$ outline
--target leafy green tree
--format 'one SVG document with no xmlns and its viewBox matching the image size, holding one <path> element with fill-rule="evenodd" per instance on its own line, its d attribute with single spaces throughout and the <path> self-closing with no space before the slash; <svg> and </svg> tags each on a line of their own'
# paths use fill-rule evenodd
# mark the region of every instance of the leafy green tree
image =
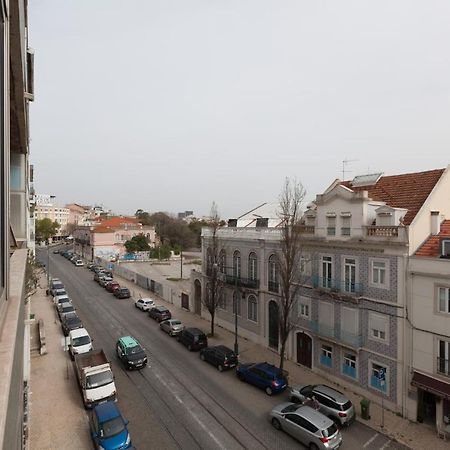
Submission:
<svg viewBox="0 0 450 450">
<path fill-rule="evenodd" d="M 125 242 L 124 245 L 127 250 L 128 253 L 132 253 L 140 251 L 146 251 L 150 250 L 150 247 L 148 243 L 147 238 L 142 234 L 140 234 L 133 237 Z"/>
<path fill-rule="evenodd" d="M 159 259 L 166 259 L 170 258 L 171 254 L 171 249 L 169 246 L 165 245 L 161 245 L 161 246 L 154 248 L 150 250 L 150 258 Z"/>
<path fill-rule="evenodd" d="M 37 219 L 35 222 L 35 233 L 37 241 L 48 241 L 49 238 L 55 236 L 60 228 L 60 224 L 55 221 L 53 223 L 48 217 L 43 219 Z"/>
</svg>

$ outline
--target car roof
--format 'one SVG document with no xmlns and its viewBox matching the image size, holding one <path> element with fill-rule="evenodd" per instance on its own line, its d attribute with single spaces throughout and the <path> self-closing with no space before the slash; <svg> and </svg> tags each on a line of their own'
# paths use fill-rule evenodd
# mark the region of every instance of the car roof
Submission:
<svg viewBox="0 0 450 450">
<path fill-rule="evenodd" d="M 274 375 L 280 375 L 280 371 L 279 368 L 273 365 L 266 362 L 261 362 L 263 363 L 259 363 L 255 364 L 256 367 Z"/>
<path fill-rule="evenodd" d="M 139 301 L 146 302 L 153 302 L 155 301 L 150 298 L 140 298 Z"/>
<path fill-rule="evenodd" d="M 219 346 L 210 347 L 212 348 L 221 351 L 225 353 L 233 353 L 235 352 L 231 349 L 223 345 L 217 345 Z"/>
<path fill-rule="evenodd" d="M 115 403 L 116 402 L 108 401 L 107 402 L 101 403 L 96 406 L 95 405 L 94 411 L 97 416 L 97 417 L 101 418 L 102 421 L 105 421 L 121 416 L 121 414 L 118 408 Z"/>
<path fill-rule="evenodd" d="M 332 388 L 325 385 L 314 385 L 313 390 L 326 395 L 334 400 L 338 403 L 345 403 L 349 400 L 348 399 L 345 395 L 338 391 Z"/>
<path fill-rule="evenodd" d="M 191 333 L 192 334 L 206 334 L 203 331 L 195 327 L 191 327 L 193 328 L 186 328 L 185 331 L 187 331 Z"/>
<path fill-rule="evenodd" d="M 126 348 L 133 347 L 137 345 L 140 345 L 138 341 L 134 338 L 131 336 L 124 336 L 119 339 L 119 341 L 123 343 L 123 344 Z"/>
<path fill-rule="evenodd" d="M 168 310 L 165 306 L 161 305 L 159 305 L 154 308 L 160 311 L 168 311 Z"/>
<path fill-rule="evenodd" d="M 320 412 L 310 407 L 305 405 L 306 406 L 300 406 L 294 413 L 314 423 L 318 428 L 324 429 L 330 427 L 333 423 L 333 421 Z"/>
<path fill-rule="evenodd" d="M 70 331 L 70 336 L 73 338 L 75 338 L 88 335 L 89 337 L 89 335 L 86 329 L 84 328 L 80 328 Z"/>
</svg>

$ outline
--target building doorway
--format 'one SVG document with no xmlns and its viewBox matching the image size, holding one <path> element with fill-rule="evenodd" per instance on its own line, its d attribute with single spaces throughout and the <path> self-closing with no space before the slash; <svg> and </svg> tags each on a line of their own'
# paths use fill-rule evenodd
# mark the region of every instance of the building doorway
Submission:
<svg viewBox="0 0 450 450">
<path fill-rule="evenodd" d="M 419 389 L 418 415 L 418 422 L 429 424 L 434 426 L 436 423 L 436 396 L 429 392 Z"/>
<path fill-rule="evenodd" d="M 312 368 L 312 338 L 302 331 L 297 334 L 297 362 L 305 367 Z"/>
<path fill-rule="evenodd" d="M 279 346 L 279 314 L 278 305 L 275 301 L 271 300 L 269 303 L 269 347 L 273 348 L 278 350 Z"/>
</svg>

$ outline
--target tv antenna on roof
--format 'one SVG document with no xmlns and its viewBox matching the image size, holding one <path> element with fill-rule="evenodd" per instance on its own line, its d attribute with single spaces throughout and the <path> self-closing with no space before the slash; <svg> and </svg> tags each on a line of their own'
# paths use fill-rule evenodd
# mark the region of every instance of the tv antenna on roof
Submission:
<svg viewBox="0 0 450 450">
<path fill-rule="evenodd" d="M 351 172 L 350 170 L 346 170 L 346 167 L 349 163 L 359 161 L 358 159 L 349 159 L 345 158 L 342 162 L 342 179 L 344 182 L 345 178 L 345 173 L 347 172 Z"/>
</svg>

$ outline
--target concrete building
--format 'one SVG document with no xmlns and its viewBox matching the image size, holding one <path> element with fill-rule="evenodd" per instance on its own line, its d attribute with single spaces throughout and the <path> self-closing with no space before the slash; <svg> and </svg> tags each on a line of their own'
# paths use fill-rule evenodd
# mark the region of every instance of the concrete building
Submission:
<svg viewBox="0 0 450 450">
<path fill-rule="evenodd" d="M 443 216 L 440 210 L 431 211 L 430 223 L 431 227 L 430 237 L 409 260 L 408 308 L 407 334 L 408 344 L 406 356 L 409 365 L 408 408 L 408 418 L 425 422 L 435 425 L 437 429 L 441 430 L 449 425 L 450 420 L 450 220 L 448 215 Z M 447 206 L 450 202 L 450 198 L 447 198 Z M 446 216 L 447 220 L 442 221 Z"/>
<path fill-rule="evenodd" d="M 25 301 L 26 291 L 26 268 L 28 240 L 33 237 L 30 231 L 30 196 L 29 183 L 30 179 L 29 158 L 29 119 L 28 115 L 29 103 L 34 98 L 33 81 L 33 69 L 34 51 L 28 47 L 27 20 L 27 2 L 23 0 L 1 1 L 0 16 L 0 38 L 1 42 L 0 63 L 1 78 L 0 91 L 1 118 L 0 123 L 0 315 L 0 447 L 8 450 L 21 449 L 26 445 L 29 389 L 29 328 L 28 324 L 29 306 Z"/>
<path fill-rule="evenodd" d="M 143 233 L 147 238 L 150 246 L 154 246 L 156 238 L 155 228 L 152 226 L 143 226 L 135 217 L 114 217 L 109 219 L 104 220 L 93 226 L 82 226 L 77 228 L 73 231 L 74 243 L 74 251 L 83 257 L 92 260 L 96 257 L 107 258 L 117 258 L 126 253 L 125 242 L 135 236 Z"/>
<path fill-rule="evenodd" d="M 390 176 L 374 175 L 357 177 L 351 181 L 336 180 L 305 211 L 302 232 L 303 252 L 300 268 L 302 279 L 293 320 L 295 327 L 288 340 L 287 357 L 377 402 L 382 398 L 388 408 L 405 416 L 407 387 L 410 383 L 410 369 L 403 358 L 406 345 L 406 279 L 409 259 L 430 234 L 430 211 L 449 210 L 450 176 L 448 168 L 418 173 Z M 223 274 L 226 288 L 217 313 L 218 324 L 233 330 L 236 310 L 238 316 L 239 334 L 279 351 L 278 315 L 280 292 L 277 259 L 280 243 L 280 231 L 277 227 L 277 215 L 263 210 L 268 206 L 263 204 L 259 209 L 227 222 L 228 226 L 219 230 L 219 269 Z M 193 309 L 199 313 L 211 270 L 209 258 L 211 231 L 204 228 L 202 235 L 202 273 L 192 273 Z M 236 280 L 239 288 L 238 295 L 235 287 Z"/>
<path fill-rule="evenodd" d="M 89 206 L 85 206 L 74 203 L 72 203 L 65 206 L 69 211 L 68 224 L 76 226 L 84 224 L 86 220 L 88 220 L 90 216 L 90 212 L 91 208 Z"/>
<path fill-rule="evenodd" d="M 67 233 L 67 228 L 69 221 L 69 217 L 70 211 L 68 208 L 62 207 L 53 204 L 44 203 L 40 204 L 36 204 L 34 212 L 34 220 L 41 220 L 47 218 L 54 222 L 56 221 L 60 226 L 56 236 L 65 236 Z"/>
</svg>

